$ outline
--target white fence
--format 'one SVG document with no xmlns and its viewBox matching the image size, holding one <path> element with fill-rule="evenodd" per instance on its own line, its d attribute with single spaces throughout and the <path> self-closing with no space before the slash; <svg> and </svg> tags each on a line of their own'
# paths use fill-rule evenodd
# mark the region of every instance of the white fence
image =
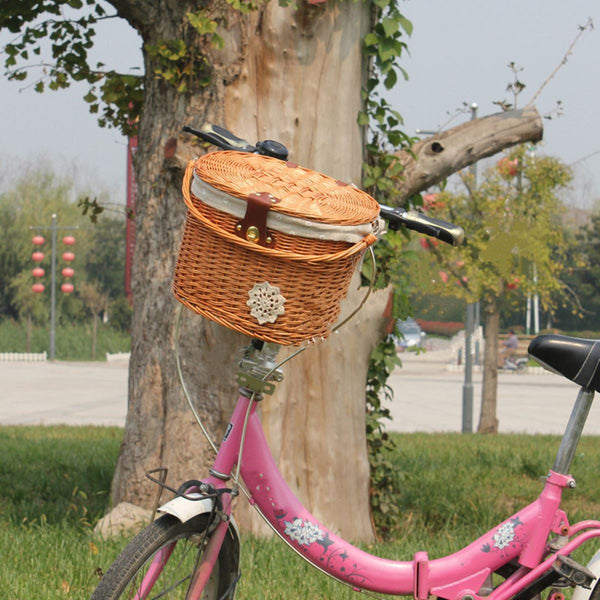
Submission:
<svg viewBox="0 0 600 600">
<path fill-rule="evenodd" d="M 0 361 L 47 361 L 47 352 L 37 353 L 8 352 L 3 352 L 5 353 L 0 353 Z"/>
</svg>

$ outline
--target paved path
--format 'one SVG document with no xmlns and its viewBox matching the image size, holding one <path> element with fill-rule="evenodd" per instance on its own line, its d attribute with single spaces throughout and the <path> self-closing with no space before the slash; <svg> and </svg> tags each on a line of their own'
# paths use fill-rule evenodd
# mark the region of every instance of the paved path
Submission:
<svg viewBox="0 0 600 600">
<path fill-rule="evenodd" d="M 446 362 L 435 362 L 431 357 L 402 355 L 403 368 L 395 370 L 389 382 L 394 391 L 394 399 L 390 405 L 393 421 L 389 429 L 402 432 L 421 431 L 461 431 L 464 376 L 463 372 L 450 372 Z M 551 433 L 562 434 L 578 392 L 578 386 L 557 375 L 545 372 L 540 374 L 503 373 L 499 374 L 498 397 L 499 432 Z M 477 427 L 479 418 L 481 397 L 481 373 L 473 373 L 473 428 Z M 600 435 L 600 402 L 596 401 L 591 410 L 584 433 Z"/>
<path fill-rule="evenodd" d="M 69 362 L 0 362 L 0 425 L 15 424 L 55 424 L 124 425 L 127 402 L 128 361 L 87 363 Z"/>
<path fill-rule="evenodd" d="M 124 425 L 127 401 L 127 362 L 120 361 L 105 363 L 28 362 L 0 362 L 0 425 L 15 424 L 59 424 Z M 463 373 L 447 371 L 449 358 L 441 352 L 428 352 L 418 356 L 408 352 L 402 355 L 404 366 L 392 375 L 390 383 L 395 393 L 391 407 L 394 422 L 387 429 L 400 432 L 423 431 L 461 431 L 462 399 L 464 377 Z M 498 394 L 498 413 L 501 432 L 562 433 L 577 392 L 577 386 L 556 375 L 500 374 Z M 600 401 L 592 409 L 586 428 L 586 433 L 600 434 Z M 474 427 L 478 423 L 481 391 L 481 374 L 474 373 Z"/>
</svg>

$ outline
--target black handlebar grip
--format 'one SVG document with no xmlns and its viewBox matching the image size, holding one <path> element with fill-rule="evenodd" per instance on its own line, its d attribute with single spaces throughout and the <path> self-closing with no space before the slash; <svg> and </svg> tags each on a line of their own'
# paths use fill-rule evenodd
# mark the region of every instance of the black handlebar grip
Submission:
<svg viewBox="0 0 600 600">
<path fill-rule="evenodd" d="M 400 208 L 392 208 L 381 204 L 381 217 L 389 221 L 391 229 L 397 229 L 401 226 L 430 236 L 452 245 L 459 245 L 464 239 L 464 231 L 461 227 L 445 221 L 428 216 L 416 211 L 406 211 Z"/>
</svg>

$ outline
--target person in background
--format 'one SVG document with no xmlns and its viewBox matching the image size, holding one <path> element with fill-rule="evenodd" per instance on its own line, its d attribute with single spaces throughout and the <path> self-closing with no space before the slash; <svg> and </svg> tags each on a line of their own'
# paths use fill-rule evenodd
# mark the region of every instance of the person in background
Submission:
<svg viewBox="0 0 600 600">
<path fill-rule="evenodd" d="M 510 360 L 517 353 L 518 343 L 518 338 L 513 329 L 509 329 L 509 336 L 503 343 L 503 348 L 500 354 L 499 361 L 499 366 L 502 366 L 506 360 Z"/>
</svg>

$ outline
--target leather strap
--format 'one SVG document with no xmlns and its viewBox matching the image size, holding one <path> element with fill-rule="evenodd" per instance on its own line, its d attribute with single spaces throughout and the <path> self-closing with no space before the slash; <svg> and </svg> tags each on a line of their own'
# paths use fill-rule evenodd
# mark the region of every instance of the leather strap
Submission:
<svg viewBox="0 0 600 600">
<path fill-rule="evenodd" d="M 273 235 L 267 230 L 266 224 L 268 213 L 272 206 L 280 202 L 281 200 L 266 192 L 251 193 L 247 198 L 247 203 L 246 212 L 244 218 L 237 224 L 235 232 L 237 236 L 265 247 L 274 247 L 274 241 Z"/>
</svg>

